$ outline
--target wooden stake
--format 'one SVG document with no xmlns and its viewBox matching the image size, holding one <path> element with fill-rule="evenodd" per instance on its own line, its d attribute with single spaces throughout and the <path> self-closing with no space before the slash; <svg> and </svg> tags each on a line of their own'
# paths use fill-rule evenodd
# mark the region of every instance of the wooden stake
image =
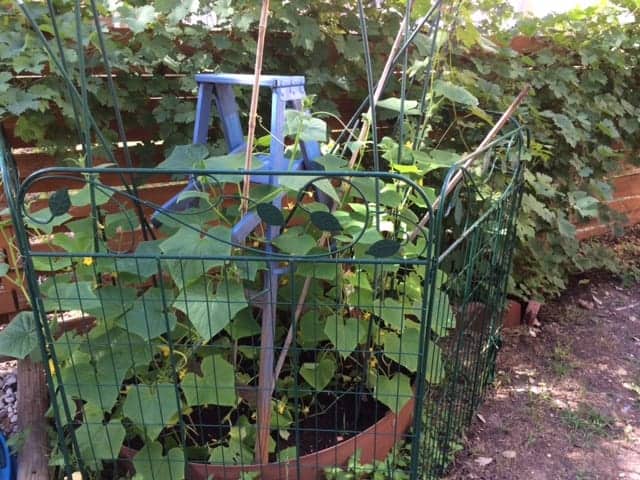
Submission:
<svg viewBox="0 0 640 480">
<path fill-rule="evenodd" d="M 29 358 L 18 361 L 17 372 L 18 397 L 17 408 L 19 429 L 26 434 L 25 442 L 18 455 L 17 468 L 17 480 L 45 480 L 49 479 L 48 464 L 48 442 L 45 415 L 48 403 L 48 391 L 42 364 L 33 362 Z"/>
<path fill-rule="evenodd" d="M 255 443 L 255 461 L 259 464 L 267 464 L 269 460 L 268 439 L 270 433 L 271 413 L 271 402 L 274 369 L 273 360 L 274 355 L 275 307 L 275 298 L 264 307 L 261 331 L 261 347 L 259 371 L 259 387 L 257 403 L 257 429 Z M 251 170 L 259 93 L 260 82 L 269 9 L 269 0 L 263 0 L 259 24 L 259 28 L 254 75 L 254 80 L 249 117 L 247 144 L 245 155 L 245 170 Z M 241 210 L 243 215 L 247 213 L 250 190 L 250 175 L 245 174 L 242 193 Z M 277 276 L 268 274 L 264 277 L 277 282 Z M 264 313 L 269 308 L 268 314 Z M 272 288 L 276 288 L 275 284 Z"/>
<path fill-rule="evenodd" d="M 475 150 L 471 153 L 463 157 L 459 162 L 462 168 L 458 170 L 449 183 L 444 193 L 441 192 L 432 204 L 432 211 L 435 212 L 444 198 L 451 193 L 463 177 L 462 170 L 468 168 L 493 139 L 502 128 L 511 118 L 517 109 L 526 97 L 531 85 L 526 85 L 503 114 L 498 121 Z M 409 237 L 409 241 L 413 241 L 421 230 L 426 225 L 430 218 L 429 212 L 427 212 L 420 221 Z"/>
<path fill-rule="evenodd" d="M 252 165 L 252 158 L 256 123 L 260 84 L 260 79 L 262 70 L 265 40 L 268 19 L 270 0 L 263 0 L 259 23 L 257 49 L 254 70 L 254 80 L 250 107 L 248 127 L 247 143 L 245 155 L 245 161 L 244 170 L 250 170 Z M 248 200 L 250 193 L 250 175 L 246 174 L 244 177 L 241 206 L 241 212 L 246 215 L 248 208 Z"/>
</svg>

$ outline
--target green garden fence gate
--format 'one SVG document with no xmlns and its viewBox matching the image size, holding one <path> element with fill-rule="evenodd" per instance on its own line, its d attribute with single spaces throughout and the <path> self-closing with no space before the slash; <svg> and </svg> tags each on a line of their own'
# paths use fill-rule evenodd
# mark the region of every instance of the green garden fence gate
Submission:
<svg viewBox="0 0 640 480">
<path fill-rule="evenodd" d="M 189 194 L 192 208 L 172 212 L 130 193 L 119 183 L 124 176 L 154 176 L 159 170 L 115 168 L 56 168 L 35 172 L 19 185 L 9 151 L 3 146 L 3 178 L 29 280 L 29 289 L 48 373 L 58 441 L 56 456 L 67 468 L 119 478 L 134 470 L 147 478 L 240 478 L 290 478 L 318 475 L 339 479 L 341 470 L 389 472 L 389 478 L 423 478 L 440 474 L 457 449 L 463 427 L 467 425 L 493 373 L 522 183 L 521 130 L 516 127 L 491 145 L 492 160 L 484 165 L 489 182 L 481 183 L 465 170 L 463 183 L 432 213 L 428 195 L 413 181 L 396 174 L 339 170 L 251 172 L 251 176 L 279 175 L 280 185 L 255 183 L 247 207 L 261 218 L 259 223 L 241 243 L 232 241 L 232 227 L 241 217 L 239 186 L 245 172 L 225 170 L 166 170 L 177 177 L 197 176 L 203 188 Z M 139 213 L 163 220 L 154 239 L 142 239 Z M 63 185 L 45 199 L 29 197 L 29 188 L 42 181 Z M 422 214 L 434 216 L 412 241 L 407 240 Z M 81 319 L 79 332 L 63 328 L 69 318 Z M 45 237 L 50 248 L 35 247 L 34 236 Z M 331 207 L 317 200 L 319 192 L 330 199 Z M 445 180 L 445 185 L 459 169 L 453 166 Z M 414 209 L 400 208 L 409 198 Z"/>
</svg>

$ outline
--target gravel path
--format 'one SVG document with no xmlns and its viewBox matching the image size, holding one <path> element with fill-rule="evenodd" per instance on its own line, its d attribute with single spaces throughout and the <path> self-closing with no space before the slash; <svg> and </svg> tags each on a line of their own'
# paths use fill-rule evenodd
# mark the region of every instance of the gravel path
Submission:
<svg viewBox="0 0 640 480">
<path fill-rule="evenodd" d="M 6 437 L 18 431 L 17 398 L 17 377 L 16 372 L 17 364 L 16 360 L 0 363 L 0 429 Z"/>
</svg>

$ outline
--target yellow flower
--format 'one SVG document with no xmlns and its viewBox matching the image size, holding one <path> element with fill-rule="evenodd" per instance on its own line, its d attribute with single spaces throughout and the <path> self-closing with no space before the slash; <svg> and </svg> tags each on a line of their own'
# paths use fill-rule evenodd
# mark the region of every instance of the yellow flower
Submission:
<svg viewBox="0 0 640 480">
<path fill-rule="evenodd" d="M 371 318 L 372 314 L 369 312 L 363 312 L 362 315 L 362 319 L 366 321 L 369 321 Z"/>
<path fill-rule="evenodd" d="M 181 380 L 186 376 L 187 372 L 186 368 L 182 368 L 178 373 L 179 380 Z"/>
<path fill-rule="evenodd" d="M 84 257 L 82 263 L 86 266 L 91 266 L 94 262 L 92 257 Z"/>
<path fill-rule="evenodd" d="M 374 356 L 372 356 L 369 361 L 370 366 L 373 370 L 374 369 L 377 367 L 378 363 L 377 358 Z"/>
<path fill-rule="evenodd" d="M 279 401 L 277 407 L 277 411 L 280 415 L 284 415 L 287 405 L 285 402 Z"/>
<path fill-rule="evenodd" d="M 160 346 L 159 349 L 163 357 L 168 357 L 170 352 L 170 348 L 168 346 L 164 345 L 162 346 Z"/>
</svg>

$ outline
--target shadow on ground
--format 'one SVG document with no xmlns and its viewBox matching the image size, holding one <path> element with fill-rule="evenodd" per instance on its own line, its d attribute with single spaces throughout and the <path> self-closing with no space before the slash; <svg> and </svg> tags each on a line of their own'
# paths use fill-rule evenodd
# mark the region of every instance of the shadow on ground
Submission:
<svg viewBox="0 0 640 480">
<path fill-rule="evenodd" d="M 640 284 L 624 288 L 618 280 L 601 275 L 575 279 L 573 286 L 558 300 L 544 307 L 539 314 L 540 328 L 505 332 L 503 348 L 499 354 L 497 380 L 467 434 L 466 448 L 459 456 L 446 479 L 516 479 L 539 480 L 564 479 L 627 479 L 640 480 Z"/>
</svg>

